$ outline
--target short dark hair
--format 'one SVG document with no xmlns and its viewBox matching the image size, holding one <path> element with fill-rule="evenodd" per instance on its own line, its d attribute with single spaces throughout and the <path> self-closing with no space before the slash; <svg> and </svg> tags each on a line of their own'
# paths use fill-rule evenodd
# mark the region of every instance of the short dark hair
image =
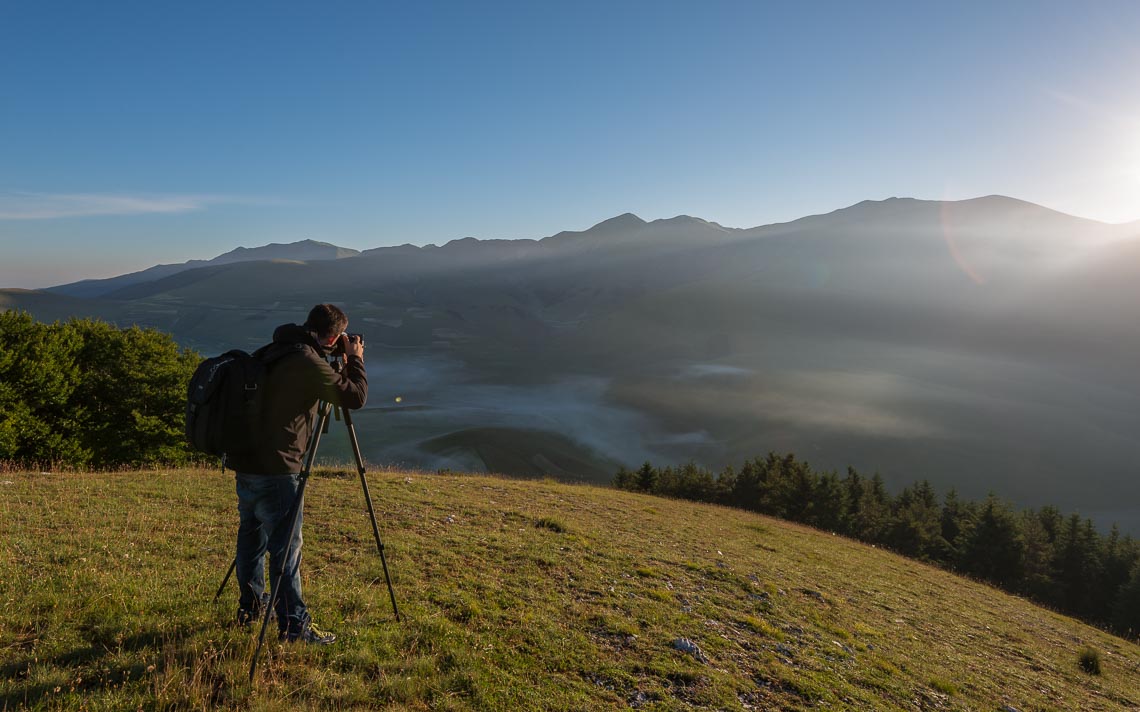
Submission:
<svg viewBox="0 0 1140 712">
<path fill-rule="evenodd" d="M 348 319 L 345 313 L 338 307 L 332 304 L 325 303 L 314 306 L 309 313 L 305 324 L 307 328 L 316 331 L 320 338 L 327 339 L 340 334 L 344 331 L 348 323 Z"/>
</svg>

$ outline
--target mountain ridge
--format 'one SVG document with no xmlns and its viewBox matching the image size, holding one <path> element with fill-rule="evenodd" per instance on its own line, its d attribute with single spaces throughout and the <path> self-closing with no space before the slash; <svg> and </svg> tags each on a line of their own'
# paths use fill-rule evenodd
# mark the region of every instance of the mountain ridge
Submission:
<svg viewBox="0 0 1140 712">
<path fill-rule="evenodd" d="M 104 279 L 88 279 L 47 288 L 43 290 L 78 297 L 104 297 L 123 288 L 144 282 L 152 282 L 185 270 L 227 263 L 276 259 L 308 261 L 352 258 L 361 256 L 382 257 L 437 251 L 443 253 L 468 252 L 499 248 L 522 254 L 535 247 L 565 250 L 588 250 L 616 245 L 634 246 L 654 241 L 680 245 L 693 240 L 691 235 L 671 233 L 663 238 L 662 233 L 671 230 L 683 232 L 688 229 L 709 231 L 704 240 L 742 238 L 803 229 L 854 217 L 867 220 L 919 210 L 963 208 L 976 205 L 1037 216 L 1049 216 L 1076 223 L 1116 227 L 1126 232 L 1140 230 L 1140 222 L 1115 226 L 1074 216 L 1023 200 L 1000 195 L 990 195 L 957 201 L 945 201 L 892 197 L 882 200 L 866 200 L 825 213 L 804 216 L 788 222 L 767 224 L 749 228 L 732 228 L 698 217 L 684 215 L 647 221 L 630 212 L 608 218 L 582 231 L 564 231 L 542 238 L 479 238 L 471 236 L 451 240 L 439 246 L 430 243 L 421 246 L 410 243 L 357 250 L 310 239 L 287 243 L 270 243 L 252 248 L 240 246 L 207 260 L 192 260 L 182 263 L 156 265 L 143 270 Z"/>
<path fill-rule="evenodd" d="M 268 260 L 281 260 L 304 261 L 344 259 L 358 255 L 359 251 L 309 239 L 289 243 L 271 243 L 251 248 L 240 246 L 207 260 L 192 260 L 182 263 L 157 265 L 140 271 L 103 279 L 91 279 L 50 287 L 43 291 L 78 297 L 107 297 L 113 293 L 138 284 L 156 281 L 184 271 L 205 267 L 249 261 Z"/>
</svg>

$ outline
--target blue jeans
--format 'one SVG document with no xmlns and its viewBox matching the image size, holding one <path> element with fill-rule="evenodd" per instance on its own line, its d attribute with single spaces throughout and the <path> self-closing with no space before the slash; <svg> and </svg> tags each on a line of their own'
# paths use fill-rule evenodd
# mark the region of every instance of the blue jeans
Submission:
<svg viewBox="0 0 1140 712">
<path fill-rule="evenodd" d="M 310 617 L 302 597 L 300 569 L 302 539 L 303 501 L 296 501 L 301 480 L 299 475 L 268 475 L 237 473 L 235 477 L 240 520 L 236 553 L 236 574 L 240 592 L 240 607 L 247 611 L 259 611 L 265 586 L 265 554 L 269 554 L 271 588 L 277 592 L 275 608 L 280 632 L 295 635 L 304 631 L 310 623 Z M 288 540 L 294 505 L 298 507 L 297 524 L 292 541 Z M 286 549 L 291 553 L 285 562 Z"/>
</svg>

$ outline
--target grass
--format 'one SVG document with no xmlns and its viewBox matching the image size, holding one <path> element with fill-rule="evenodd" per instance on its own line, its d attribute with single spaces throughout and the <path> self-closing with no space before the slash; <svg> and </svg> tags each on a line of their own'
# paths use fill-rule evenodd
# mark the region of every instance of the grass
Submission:
<svg viewBox="0 0 1140 712">
<path fill-rule="evenodd" d="M 1122 710 L 1140 706 L 1140 647 L 992 589 L 851 541 L 743 512 L 584 486 L 485 477 L 384 472 L 369 474 L 403 622 L 395 623 L 358 483 L 350 477 L 315 476 L 308 489 L 305 529 L 305 592 L 317 623 L 340 636 L 329 648 L 269 645 L 253 685 L 246 678 L 255 635 L 229 626 L 237 605 L 233 583 L 218 604 L 211 599 L 231 559 L 236 517 L 232 478 L 207 470 L 94 474 L 6 473 L 0 486 L 0 709 L 363 709 L 424 710 L 761 709 L 936 710 L 1049 709 Z M 1085 647 L 1097 650 L 1100 675 L 1087 675 L 1075 661 Z M 679 637 L 695 641 L 708 663 L 671 647 Z"/>
</svg>

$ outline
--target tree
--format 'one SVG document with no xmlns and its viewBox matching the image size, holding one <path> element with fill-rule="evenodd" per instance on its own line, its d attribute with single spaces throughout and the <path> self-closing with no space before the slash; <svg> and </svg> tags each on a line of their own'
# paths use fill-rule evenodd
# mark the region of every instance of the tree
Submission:
<svg viewBox="0 0 1140 712">
<path fill-rule="evenodd" d="M 835 472 L 831 471 L 823 474 L 818 477 L 813 495 L 808 523 L 819 528 L 834 532 L 839 532 L 844 530 L 847 517 L 847 506 L 845 490 L 841 481 Z"/>
<path fill-rule="evenodd" d="M 948 546 L 942 536 L 941 509 L 938 504 L 936 494 L 928 481 L 922 481 L 914 486 L 905 488 L 895 500 L 887 535 L 887 544 L 896 551 L 921 560 L 935 560 L 947 550 Z"/>
<path fill-rule="evenodd" d="M 0 407 L 0 459 L 45 467 L 55 464 L 82 466 L 90 459 L 90 452 L 82 446 L 78 427 L 79 417 L 71 402 L 75 386 L 82 374 L 75 360 L 76 341 L 73 331 L 59 324 L 47 325 L 38 324 L 26 313 L 9 311 L 0 314 Z"/>
<path fill-rule="evenodd" d="M 728 496 L 731 505 L 737 507 L 753 511 L 759 511 L 758 505 L 759 501 L 760 470 L 756 463 L 750 460 L 745 462 L 736 476 L 731 490 Z"/>
<path fill-rule="evenodd" d="M 1057 588 L 1053 569 L 1054 545 L 1050 538 L 1050 533 L 1046 525 L 1048 520 L 1040 518 L 1039 512 L 1027 511 L 1022 515 L 1021 528 L 1025 545 L 1022 591 L 1036 600 L 1056 605 L 1058 601 Z"/>
<path fill-rule="evenodd" d="M 613 485 L 615 488 L 629 491 L 635 491 L 638 489 L 637 484 L 637 473 L 628 470 L 624 465 L 620 467 L 613 480 Z"/>
<path fill-rule="evenodd" d="M 1024 542 L 1015 517 L 1008 505 L 991 494 L 982 508 L 977 523 L 961 553 L 960 566 L 964 571 L 1008 589 L 1021 580 L 1024 566 Z"/>
<path fill-rule="evenodd" d="M 716 501 L 721 504 L 728 506 L 734 506 L 733 495 L 736 488 L 738 478 L 734 467 L 730 463 L 718 474 L 716 484 Z"/>
<path fill-rule="evenodd" d="M 651 493 L 656 491 L 656 487 L 659 477 L 659 473 L 648 460 L 642 464 L 636 474 L 636 487 L 639 491 Z"/>
<path fill-rule="evenodd" d="M 808 464 L 795 458 L 795 454 L 789 454 L 781 458 L 771 455 L 768 467 L 771 498 L 776 515 L 798 522 L 809 522 L 813 499 L 817 486 L 817 477 Z"/>
<path fill-rule="evenodd" d="M 1060 603 L 1066 610 L 1087 616 L 1092 613 L 1095 588 L 1101 573 L 1099 536 L 1090 520 L 1082 521 L 1079 515 L 1073 514 L 1068 519 L 1055 549 L 1054 568 L 1061 598 Z"/>
<path fill-rule="evenodd" d="M 93 467 L 186 462 L 190 456 L 183 434 L 186 386 L 200 358 L 189 350 L 180 350 L 169 335 L 151 329 L 122 329 L 94 320 L 75 320 L 47 325 L 38 323 L 22 312 L 0 312 L 0 459 L 27 465 Z"/>
<path fill-rule="evenodd" d="M 1140 637 L 1140 561 L 1133 568 L 1128 582 L 1119 590 L 1114 607 L 1112 619 L 1113 625 L 1119 630 L 1132 637 Z"/>
<path fill-rule="evenodd" d="M 184 445 L 183 424 L 187 383 L 199 359 L 196 354 L 180 350 L 171 337 L 161 332 L 134 327 L 123 330 L 92 319 L 72 322 L 81 337 L 82 347 L 77 359 L 84 365 L 85 375 L 74 395 L 76 406 L 89 416 L 83 427 L 84 438 L 93 453 L 92 464 L 101 468 L 122 464 L 139 465 L 185 462 L 189 454 Z"/>
<path fill-rule="evenodd" d="M 886 492 L 884 482 L 880 474 L 876 473 L 870 480 L 860 476 L 854 469 L 849 468 L 845 484 L 849 493 L 850 511 L 849 516 L 850 528 L 849 533 L 854 537 L 870 543 L 885 543 L 886 529 L 890 512 L 889 496 Z"/>
<path fill-rule="evenodd" d="M 960 558 L 961 549 L 971 534 L 976 523 L 977 514 L 976 507 L 973 502 L 964 502 L 959 499 L 956 490 L 951 489 L 944 497 L 940 521 L 942 539 L 946 542 L 947 548 L 940 560 L 944 565 L 955 566 Z"/>
<path fill-rule="evenodd" d="M 716 502 L 716 490 L 715 481 L 712 474 L 709 470 L 699 467 L 695 462 L 691 461 L 681 467 L 677 472 L 675 496 L 693 501 L 710 502 Z"/>
<path fill-rule="evenodd" d="M 1093 606 L 1097 616 L 1102 620 L 1111 621 L 1114 614 L 1114 603 L 1121 589 L 1128 583 L 1131 570 L 1140 556 L 1131 537 L 1121 537 L 1119 527 L 1113 524 L 1108 537 L 1103 539 L 1100 554 L 1100 579 L 1095 586 Z"/>
</svg>

